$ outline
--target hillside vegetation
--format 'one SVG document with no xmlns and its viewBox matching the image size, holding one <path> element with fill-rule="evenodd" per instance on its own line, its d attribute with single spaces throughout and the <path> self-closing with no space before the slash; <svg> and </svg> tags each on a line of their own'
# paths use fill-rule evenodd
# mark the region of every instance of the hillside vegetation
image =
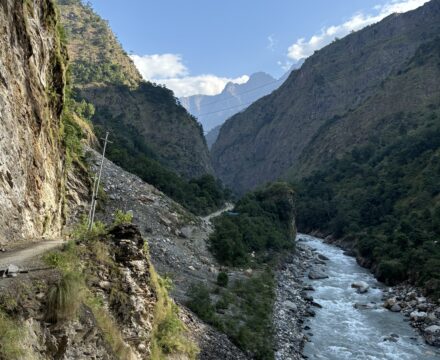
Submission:
<svg viewBox="0 0 440 360">
<path fill-rule="evenodd" d="M 292 188 L 287 183 L 275 183 L 247 194 L 238 201 L 233 211 L 224 214 L 214 220 L 215 229 L 210 238 L 210 248 L 217 260 L 225 266 L 225 271 L 233 271 L 233 266 L 248 266 L 247 276 L 229 281 L 228 276 L 225 272 L 220 272 L 217 279 L 217 286 L 211 287 L 201 284 L 190 289 L 188 306 L 201 318 L 224 332 L 242 349 L 250 353 L 254 359 L 274 359 L 273 342 L 272 313 L 275 296 L 275 282 L 272 270 L 284 252 L 293 250 L 296 231 L 294 220 L 295 208 Z"/>
<path fill-rule="evenodd" d="M 347 154 L 326 164 L 319 170 L 299 181 L 298 190 L 299 195 L 298 224 L 302 231 L 320 230 L 344 241 L 355 248 L 362 264 L 372 267 L 380 280 L 393 284 L 407 279 L 426 288 L 429 292 L 440 296 L 440 180 L 440 86 L 438 82 L 440 75 L 440 37 L 426 44 L 422 45 L 408 64 L 385 82 L 380 91 L 360 108 L 344 117 L 334 119 L 326 131 L 326 137 L 316 140 L 327 142 L 330 135 L 352 127 L 357 128 L 369 126 L 376 129 L 368 132 L 369 136 Z M 366 124 L 365 114 L 372 108 L 382 110 L 383 118 Z M 408 98 L 407 93 L 413 87 L 419 88 L 418 94 Z"/>
<path fill-rule="evenodd" d="M 343 240 L 345 244 L 354 247 L 360 260 L 363 264 L 371 267 L 379 279 L 389 284 L 394 284 L 408 278 L 414 283 L 425 287 L 429 293 L 440 296 L 440 115 L 438 103 L 437 108 L 423 114 L 409 114 L 409 116 L 424 116 L 429 119 L 427 125 L 400 137 L 388 145 L 379 148 L 373 143 L 356 148 L 339 160 L 335 160 L 319 171 L 301 181 L 298 186 L 298 225 L 301 231 L 321 230 Z"/>
<path fill-rule="evenodd" d="M 72 100 L 80 104 L 85 102 L 94 107 L 90 118 L 98 138 L 109 131 L 111 143 L 108 148 L 108 157 L 127 171 L 137 174 L 144 180 L 155 186 L 196 214 L 204 214 L 216 209 L 223 204 L 228 195 L 220 184 L 210 175 L 211 169 L 208 151 L 201 126 L 178 102 L 171 91 L 161 86 L 143 81 L 133 63 L 116 39 L 107 22 L 100 18 L 91 7 L 78 0 L 60 0 L 59 4 L 66 33 L 70 61 L 70 72 L 72 79 Z"/>
</svg>

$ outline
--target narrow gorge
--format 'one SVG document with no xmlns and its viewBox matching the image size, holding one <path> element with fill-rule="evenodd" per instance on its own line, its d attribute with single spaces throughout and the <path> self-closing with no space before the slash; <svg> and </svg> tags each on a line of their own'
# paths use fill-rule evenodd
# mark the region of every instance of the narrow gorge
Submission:
<svg viewBox="0 0 440 360">
<path fill-rule="evenodd" d="M 310 2 L 286 3 L 282 12 L 268 0 L 244 9 L 242 2 L 192 4 L 147 2 L 111 2 L 76 0 L 0 0 L 0 360 L 319 360 L 432 360 L 440 358 L 440 0 L 380 0 L 366 13 L 355 5 L 331 6 L 324 0 L 313 0 L 329 23 L 358 10 L 348 21 L 287 45 L 285 28 L 310 31 L 301 18 L 312 25 Z M 244 16 L 252 31 L 235 31 L 245 27 Z"/>
</svg>

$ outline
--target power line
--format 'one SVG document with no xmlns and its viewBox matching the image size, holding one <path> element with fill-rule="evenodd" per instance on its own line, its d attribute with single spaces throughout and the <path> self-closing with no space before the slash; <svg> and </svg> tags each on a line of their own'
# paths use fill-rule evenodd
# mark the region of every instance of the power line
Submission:
<svg viewBox="0 0 440 360">
<path fill-rule="evenodd" d="M 275 80 L 270 82 L 252 89 L 242 92 L 233 95 L 235 95 L 240 96 L 245 94 L 250 93 L 256 90 L 263 88 L 281 81 L 282 80 L 284 80 L 281 78 L 277 80 Z M 207 103 L 202 105 L 204 107 L 218 103 L 231 100 L 232 99 L 221 99 L 223 100 L 219 100 Z"/>
<path fill-rule="evenodd" d="M 258 101 L 259 99 L 256 100 L 226 108 L 206 113 L 198 114 L 194 116 L 199 117 L 200 117 L 209 115 L 238 108 L 249 105 L 253 103 Z M 346 75 L 342 76 L 328 77 L 324 77 L 324 80 L 328 81 L 332 81 L 345 78 L 348 76 Z M 378 65 L 377 65 L 366 68 L 361 71 L 365 72 L 372 69 L 378 69 Z M 309 84 L 306 85 L 301 87 L 295 86 L 295 90 L 301 90 L 306 88 L 310 86 Z M 379 65 L 385 65 L 390 64 L 395 62 L 393 61 L 387 61 L 389 62 L 384 62 Z M 390 76 L 390 73 L 386 74 Z"/>
</svg>

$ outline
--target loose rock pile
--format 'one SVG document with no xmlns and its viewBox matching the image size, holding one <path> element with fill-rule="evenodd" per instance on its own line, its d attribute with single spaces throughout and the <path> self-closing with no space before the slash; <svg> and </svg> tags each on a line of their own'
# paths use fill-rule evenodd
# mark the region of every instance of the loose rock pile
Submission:
<svg viewBox="0 0 440 360">
<path fill-rule="evenodd" d="M 304 325 L 304 318 L 316 315 L 311 306 L 322 307 L 313 301 L 313 297 L 307 294 L 307 291 L 313 291 L 313 287 L 304 283 L 304 278 L 307 272 L 314 272 L 313 267 L 321 264 L 320 254 L 316 254 L 308 247 L 298 243 L 295 254 L 283 264 L 276 275 L 277 286 L 276 291 L 276 300 L 274 306 L 274 320 L 276 352 L 275 357 L 278 360 L 290 359 L 295 360 L 303 359 L 302 352 L 305 342 L 308 341 L 308 337 L 303 331 L 311 329 Z"/>
<path fill-rule="evenodd" d="M 409 318 L 411 325 L 419 330 L 427 343 L 431 345 L 440 347 L 440 304 L 437 303 L 423 296 L 419 290 L 409 285 L 402 285 L 390 289 L 384 293 L 384 302 L 383 306 L 393 312 L 400 312 Z"/>
</svg>

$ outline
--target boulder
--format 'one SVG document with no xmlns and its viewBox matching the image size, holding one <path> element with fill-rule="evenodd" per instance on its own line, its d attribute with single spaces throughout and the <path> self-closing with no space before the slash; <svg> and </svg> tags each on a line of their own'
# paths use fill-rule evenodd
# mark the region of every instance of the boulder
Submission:
<svg viewBox="0 0 440 360">
<path fill-rule="evenodd" d="M 329 258 L 319 253 L 318 252 L 317 257 L 318 259 L 326 261 L 330 259 Z"/>
<path fill-rule="evenodd" d="M 383 305 L 385 308 L 389 309 L 396 304 L 397 304 L 397 299 L 394 297 L 386 299 Z"/>
<path fill-rule="evenodd" d="M 5 275 L 8 277 L 15 277 L 19 274 L 20 270 L 19 270 L 18 266 L 14 265 L 15 264 L 10 264 L 7 268 L 5 272 Z"/>
<path fill-rule="evenodd" d="M 356 303 L 352 306 L 357 309 L 362 310 L 377 309 L 377 305 L 373 303 L 369 303 L 365 304 L 361 303 Z"/>
<path fill-rule="evenodd" d="M 436 346 L 440 346 L 440 326 L 436 325 L 432 325 L 424 329 L 423 334 L 424 337 L 426 341 L 429 345 Z"/>
<path fill-rule="evenodd" d="M 357 292 L 361 294 L 368 292 L 369 286 L 366 282 L 362 281 L 358 281 L 351 284 L 351 287 L 357 289 Z"/>
<path fill-rule="evenodd" d="M 410 313 L 410 318 L 414 321 L 418 322 L 420 321 L 424 321 L 427 316 L 427 313 L 425 312 L 420 312 L 416 310 Z"/>
<path fill-rule="evenodd" d="M 311 270 L 308 275 L 308 278 L 312 280 L 314 280 L 325 279 L 329 277 L 323 272 L 319 270 Z"/>
<path fill-rule="evenodd" d="M 283 302 L 283 307 L 290 311 L 295 312 L 297 312 L 298 309 L 296 304 L 291 301 L 287 300 Z"/>
<path fill-rule="evenodd" d="M 401 311 L 401 307 L 400 305 L 396 303 L 396 304 L 393 305 L 390 309 L 390 311 L 395 312 L 399 312 Z"/>
</svg>

